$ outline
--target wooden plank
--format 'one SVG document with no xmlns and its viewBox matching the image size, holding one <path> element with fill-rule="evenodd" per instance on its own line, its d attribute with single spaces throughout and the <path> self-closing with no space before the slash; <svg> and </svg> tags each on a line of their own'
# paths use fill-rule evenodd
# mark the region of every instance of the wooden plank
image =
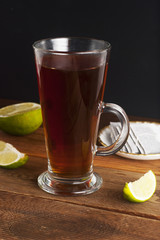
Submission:
<svg viewBox="0 0 160 240">
<path fill-rule="evenodd" d="M 85 196 L 73 197 L 61 197 L 52 195 L 45 192 L 40 189 L 37 184 L 37 179 L 38 175 L 47 169 L 47 162 L 45 158 L 34 157 L 30 157 L 28 163 L 22 167 L 14 170 L 0 169 L 0 191 L 13 192 L 19 194 L 30 195 L 47 199 L 51 199 L 63 202 L 67 202 L 72 203 L 79 205 L 87 206 L 117 212 L 119 212 L 131 215 L 142 216 L 147 218 L 158 219 L 160 220 L 160 210 L 159 206 L 160 200 L 160 176 L 157 177 L 157 188 L 156 192 L 152 198 L 148 201 L 144 203 L 138 204 L 131 203 L 123 199 L 122 191 L 124 186 L 125 182 L 133 181 L 139 178 L 141 174 L 133 172 L 112 169 L 110 168 L 95 167 L 95 171 L 101 175 L 103 179 L 103 185 L 101 189 L 93 194 Z"/>
<path fill-rule="evenodd" d="M 140 172 L 144 173 L 151 169 L 156 173 L 154 174 L 160 175 L 160 160 L 153 160 L 147 161 L 126 159 L 122 157 L 120 157 L 114 154 L 114 155 L 104 157 L 96 156 L 94 161 L 94 165 L 97 166 L 130 171 Z M 6 142 L 10 143 L 14 146 L 20 151 L 26 153 L 31 156 L 47 157 L 46 156 L 46 151 L 45 147 L 44 138 L 43 128 L 41 126 L 37 131 L 31 134 L 24 136 L 13 136 L 8 134 L 1 131 L 0 132 L 0 139 Z"/>
<path fill-rule="evenodd" d="M 97 166 L 105 167 L 110 168 L 123 170 L 128 171 L 132 171 L 142 173 L 148 172 L 146 171 L 151 170 L 157 175 L 160 175 L 160 160 L 134 160 L 128 159 L 118 156 L 114 154 L 114 155 L 103 157 L 96 156 L 95 158 L 94 165 Z"/>
<path fill-rule="evenodd" d="M 16 136 L 8 134 L 0 130 L 0 140 L 7 142 L 11 144 L 15 147 L 20 151 L 28 154 L 33 156 L 46 157 L 46 152 L 44 138 L 43 128 L 41 127 L 38 129 L 33 133 L 28 135 L 22 136 Z"/>
<path fill-rule="evenodd" d="M 117 240 L 159 240 L 160 232 L 160 221 L 141 217 L 129 216 L 130 215 L 116 213 L 105 210 L 97 209 L 90 207 L 86 207 L 68 203 L 64 203 L 47 199 L 25 196 L 17 194 L 3 192 L 0 196 L 0 218 L 1 216 L 0 235 L 1 239 L 9 240 L 11 239 L 15 240 L 22 239 L 46 239 L 48 240 L 53 239 L 70 240 L 74 239 L 81 240 L 79 239 L 96 240 L 104 239 Z"/>
<path fill-rule="evenodd" d="M 110 155 L 112 156 L 102 157 L 95 157 L 94 165 L 104 167 L 123 170 L 139 172 L 143 172 L 143 173 L 151 169 L 158 175 L 160 175 L 160 160 L 149 161 L 133 160 L 123 158 L 115 155 Z M 37 131 L 29 135 L 23 136 L 13 136 L 0 131 L 0 139 L 4 141 L 8 142 L 14 145 L 19 151 L 24 152 L 32 156 L 46 157 L 46 153 L 44 141 L 44 136 L 43 129 L 41 126 Z M 0 100 L 0 107 L 15 103 L 20 101 L 15 100 L 1 99 Z M 103 127 L 110 121 L 108 121 L 109 117 L 108 114 L 103 114 L 100 125 Z M 135 117 L 131 116 L 129 120 L 143 120 L 154 121 L 158 121 L 160 120 L 141 118 L 143 117 Z"/>
</svg>

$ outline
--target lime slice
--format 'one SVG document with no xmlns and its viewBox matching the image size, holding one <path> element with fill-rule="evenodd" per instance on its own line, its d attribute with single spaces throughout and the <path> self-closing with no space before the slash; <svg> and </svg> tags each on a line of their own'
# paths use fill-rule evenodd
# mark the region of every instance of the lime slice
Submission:
<svg viewBox="0 0 160 240">
<path fill-rule="evenodd" d="M 8 106 L 4 107 L 0 109 L 0 129 L 8 133 L 15 135 L 25 135 L 33 132 L 37 129 L 39 128 L 42 123 L 42 119 L 41 108 L 40 104 L 29 102 L 25 102 L 27 103 L 21 103 Z"/>
<path fill-rule="evenodd" d="M 156 189 L 156 177 L 154 173 L 150 170 L 139 179 L 133 182 L 126 183 L 123 190 L 123 194 L 124 198 L 128 200 L 128 201 L 135 202 L 144 202 L 151 198 L 153 195 Z"/>
<path fill-rule="evenodd" d="M 13 168 L 17 168 L 23 165 L 27 162 L 28 158 L 27 154 L 21 153 L 14 147 L 11 144 L 0 141 L 0 167 L 8 168 L 13 169 Z"/>
</svg>

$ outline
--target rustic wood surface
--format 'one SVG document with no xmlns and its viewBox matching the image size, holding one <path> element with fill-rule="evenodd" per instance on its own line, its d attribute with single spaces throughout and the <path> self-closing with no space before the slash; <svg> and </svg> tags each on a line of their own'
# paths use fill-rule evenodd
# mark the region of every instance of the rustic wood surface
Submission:
<svg viewBox="0 0 160 240">
<path fill-rule="evenodd" d="M 29 154 L 29 161 L 22 167 L 14 170 L 0 169 L 0 239 L 3 240 L 43 239 L 47 240 L 52 239 L 64 239 L 68 240 L 77 239 L 92 239 L 131 240 L 159 240 L 160 235 L 160 160 L 148 161 L 129 160 L 115 155 L 106 157 L 95 157 L 94 166 L 95 171 L 101 175 L 103 179 L 103 184 L 100 190 L 90 195 L 77 197 L 61 197 L 52 195 L 45 192 L 40 189 L 37 184 L 37 179 L 38 175 L 47 169 L 47 162 L 44 141 L 43 129 L 41 126 L 37 131 L 29 135 L 22 137 L 12 136 L 0 131 L 0 139 L 12 144 L 20 151 Z M 147 202 L 138 204 L 134 203 L 130 203 L 123 199 L 122 192 L 125 182 L 132 181 L 138 178 L 150 168 L 157 174 L 157 190 L 153 197 Z M 0 100 L 0 107 L 8 105 L 11 100 Z M 132 117 L 131 120 L 145 120 L 145 119 Z M 150 119 L 146 119 L 151 121 L 157 121 Z"/>
</svg>

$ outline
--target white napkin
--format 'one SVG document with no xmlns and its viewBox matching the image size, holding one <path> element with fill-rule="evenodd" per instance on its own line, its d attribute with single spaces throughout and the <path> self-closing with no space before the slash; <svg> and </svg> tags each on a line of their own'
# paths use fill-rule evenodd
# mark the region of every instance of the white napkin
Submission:
<svg viewBox="0 0 160 240">
<path fill-rule="evenodd" d="M 143 122 L 131 122 L 130 125 L 130 133 L 127 141 L 125 145 L 121 150 L 127 152 L 131 153 L 144 154 L 151 154 L 160 153 L 160 125 L 155 123 Z M 114 140 L 118 138 L 118 136 L 121 130 L 121 124 L 118 122 L 111 122 L 110 125 L 111 138 L 113 142 Z"/>
</svg>

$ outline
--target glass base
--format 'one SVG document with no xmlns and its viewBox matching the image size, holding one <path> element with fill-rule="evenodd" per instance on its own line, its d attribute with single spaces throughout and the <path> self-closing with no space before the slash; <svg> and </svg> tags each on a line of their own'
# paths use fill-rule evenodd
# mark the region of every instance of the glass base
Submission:
<svg viewBox="0 0 160 240">
<path fill-rule="evenodd" d="M 49 193 L 56 195 L 64 195 L 70 196 L 77 195 L 86 195 L 94 192 L 98 190 L 101 186 L 103 181 L 101 177 L 96 173 L 93 173 L 90 178 L 85 179 L 72 179 L 74 180 L 59 179 L 55 178 L 47 171 L 43 173 L 38 177 L 38 184 L 41 189 Z"/>
</svg>

